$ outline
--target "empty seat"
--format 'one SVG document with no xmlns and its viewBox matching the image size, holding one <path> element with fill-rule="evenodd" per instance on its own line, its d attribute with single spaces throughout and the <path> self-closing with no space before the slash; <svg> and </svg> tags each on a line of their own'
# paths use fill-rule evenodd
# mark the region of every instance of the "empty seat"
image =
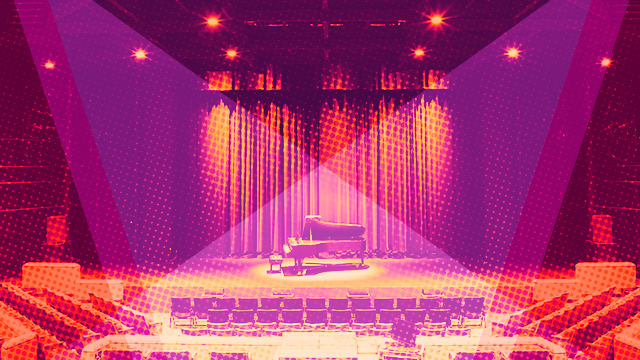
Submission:
<svg viewBox="0 0 640 360">
<path fill-rule="evenodd" d="M 241 310 L 251 310 L 256 311 L 259 307 L 257 298 L 239 298 L 238 301 L 238 309 Z"/>
<path fill-rule="evenodd" d="M 282 323 L 291 324 L 301 324 L 303 321 L 303 310 L 291 309 L 283 309 L 281 314 L 282 316 Z"/>
<path fill-rule="evenodd" d="M 348 298 L 330 298 L 329 301 L 329 310 L 345 310 L 349 308 L 349 302 Z"/>
<path fill-rule="evenodd" d="M 375 299 L 374 300 L 374 308 L 379 311 L 383 309 L 392 310 L 394 309 L 394 299 L 392 298 L 377 298 Z"/>
<path fill-rule="evenodd" d="M 326 324 L 327 322 L 327 311 L 325 310 L 313 309 L 308 309 L 306 312 L 306 318 L 305 323 L 308 324 Z"/>
<path fill-rule="evenodd" d="M 283 300 L 282 298 L 282 303 L 283 309 L 303 309 L 303 299 L 301 298 L 284 298 Z"/>
<path fill-rule="evenodd" d="M 306 301 L 306 308 L 309 309 L 319 310 L 322 309 L 326 309 L 326 302 L 325 298 L 307 298 Z"/>
<path fill-rule="evenodd" d="M 183 325 L 190 325 L 192 322 L 191 314 L 192 316 L 192 310 L 191 299 L 189 298 L 177 297 L 179 298 L 171 298 L 171 304 L 170 327 L 174 325 L 180 325 L 175 322 L 179 321 Z"/>
<path fill-rule="evenodd" d="M 420 308 L 423 309 L 428 310 L 441 308 L 441 303 L 443 298 L 439 296 L 425 296 L 425 297 L 419 299 L 420 304 Z"/>
<path fill-rule="evenodd" d="M 253 310 L 233 310 L 232 313 L 232 323 L 235 324 L 247 324 L 251 323 L 251 325 L 254 321 L 254 316 L 255 314 Z"/>
<path fill-rule="evenodd" d="M 227 325 L 229 322 L 229 316 L 230 312 L 228 310 L 222 309 L 211 309 L 209 310 L 208 311 L 208 322 L 209 324 L 218 325 Z"/>
<path fill-rule="evenodd" d="M 423 309 L 407 309 L 404 314 L 405 316 L 405 320 L 415 324 L 424 323 L 425 321 L 427 310 Z"/>
<path fill-rule="evenodd" d="M 363 325 L 374 325 L 376 322 L 376 310 L 372 309 L 356 309 L 354 313 L 354 324 Z"/>
<path fill-rule="evenodd" d="M 257 312 L 257 316 L 256 325 L 261 324 L 275 324 L 278 322 L 278 318 L 279 314 L 278 310 L 271 309 L 269 310 L 263 309 L 259 309 Z"/>
<path fill-rule="evenodd" d="M 371 309 L 371 299 L 367 297 L 355 297 L 351 299 L 351 306 L 352 310 L 363 309 Z"/>
<path fill-rule="evenodd" d="M 495 357 L 495 353 L 491 351 L 479 351 L 477 352 L 458 352 L 453 356 L 453 360 L 493 360 L 497 357 Z"/>
<path fill-rule="evenodd" d="M 550 360 L 550 353 L 547 351 L 511 351 L 509 354 L 505 354 L 504 358 L 510 360 Z"/>
<path fill-rule="evenodd" d="M 249 358 L 249 354 L 247 353 L 221 353 L 214 352 L 210 353 L 210 360 L 248 360 Z"/>
<path fill-rule="evenodd" d="M 428 311 L 429 321 L 431 323 L 445 323 L 447 327 L 451 325 L 451 311 L 448 309 L 433 309 Z"/>
<path fill-rule="evenodd" d="M 379 323 L 384 324 L 391 324 L 395 321 L 393 320 L 400 318 L 402 314 L 400 310 L 393 310 L 381 309 L 379 313 L 380 317 L 379 318 Z"/>
<path fill-rule="evenodd" d="M 462 303 L 463 299 L 460 297 L 447 297 L 442 299 L 442 308 L 451 310 L 451 313 L 456 315 L 460 315 L 462 311 Z"/>
<path fill-rule="evenodd" d="M 261 309 L 270 310 L 279 310 L 281 307 L 282 299 L 275 297 L 272 297 L 268 298 L 261 298 L 260 301 L 260 307 Z"/>
<path fill-rule="evenodd" d="M 214 308 L 214 298 L 210 297 L 197 297 L 193 299 L 193 313 L 196 321 L 199 319 L 207 319 L 209 310 Z"/>
<path fill-rule="evenodd" d="M 349 324 L 351 323 L 351 319 L 352 313 L 350 310 L 345 310 L 339 309 L 341 310 L 331 310 L 330 313 L 331 315 L 330 319 L 330 323 L 335 324 Z"/>
<path fill-rule="evenodd" d="M 449 336 L 470 336 L 471 331 L 469 327 L 465 326 L 451 326 L 446 328 L 446 335 Z"/>
<path fill-rule="evenodd" d="M 236 299 L 234 298 L 219 298 L 215 300 L 215 308 L 218 309 L 234 310 L 236 307 Z"/>
<path fill-rule="evenodd" d="M 415 298 L 398 298 L 397 301 L 397 309 L 402 310 L 411 309 L 415 309 L 416 307 L 417 299 Z"/>
<path fill-rule="evenodd" d="M 189 360 L 189 351 L 177 352 L 163 351 L 165 352 L 154 352 L 150 353 L 148 357 L 145 359 L 150 360 Z"/>
<path fill-rule="evenodd" d="M 142 351 L 134 351 L 112 350 L 106 350 L 102 351 L 100 359 L 103 360 L 142 360 Z"/>
</svg>

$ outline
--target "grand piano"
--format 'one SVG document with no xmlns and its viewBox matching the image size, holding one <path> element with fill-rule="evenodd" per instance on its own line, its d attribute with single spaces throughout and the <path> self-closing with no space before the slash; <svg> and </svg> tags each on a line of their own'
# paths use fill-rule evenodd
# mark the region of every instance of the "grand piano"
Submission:
<svg viewBox="0 0 640 360">
<path fill-rule="evenodd" d="M 287 244 L 284 245 L 285 255 L 295 259 L 295 264 L 293 271 L 297 276 L 307 275 L 307 270 L 303 264 L 304 259 L 308 257 L 314 257 L 321 253 L 339 251 L 355 251 L 359 253 L 360 257 L 360 262 L 355 268 L 363 269 L 368 267 L 364 264 L 364 259 L 366 247 L 366 241 L 362 236 L 366 230 L 363 226 L 355 224 L 347 224 L 327 222 L 320 220 L 320 216 L 306 216 L 305 223 L 302 234 L 299 238 L 290 238 Z M 314 264 L 315 272 L 337 270 L 354 269 L 354 264 L 342 264 L 338 265 L 334 264 Z"/>
</svg>

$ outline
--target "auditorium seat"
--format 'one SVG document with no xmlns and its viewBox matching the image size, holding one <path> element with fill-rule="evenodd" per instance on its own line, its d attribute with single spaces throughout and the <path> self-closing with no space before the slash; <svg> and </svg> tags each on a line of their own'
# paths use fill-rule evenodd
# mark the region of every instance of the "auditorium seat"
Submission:
<svg viewBox="0 0 640 360">
<path fill-rule="evenodd" d="M 424 336 L 444 336 L 446 329 L 446 323 L 442 322 L 443 323 L 435 323 L 425 322 L 422 327 L 421 330 L 421 335 Z"/>
<path fill-rule="evenodd" d="M 231 328 L 219 329 L 212 328 L 214 329 L 209 329 L 209 334 L 213 336 L 227 337 L 231 337 L 235 336 L 235 329 Z"/>
<path fill-rule="evenodd" d="M 463 324 L 468 325 L 474 325 L 478 322 L 481 327 L 484 323 L 485 311 L 485 299 L 482 297 L 468 297 L 463 299 L 463 306 L 462 310 L 463 316 Z"/>
<path fill-rule="evenodd" d="M 278 310 L 270 309 L 272 310 L 259 309 L 257 312 L 257 318 L 254 326 L 258 328 L 266 328 L 271 327 L 273 328 L 277 326 L 278 318 L 279 314 Z"/>
<path fill-rule="evenodd" d="M 449 309 L 433 309 L 428 311 L 428 319 L 430 323 L 445 323 L 447 327 L 451 325 L 451 313 Z"/>
<path fill-rule="evenodd" d="M 352 310 L 363 309 L 371 309 L 371 298 L 367 297 L 353 297 L 351 300 L 351 306 Z"/>
<path fill-rule="evenodd" d="M 423 309 L 408 309 L 404 311 L 405 320 L 415 324 L 420 325 L 424 323 L 426 318 L 427 310 Z"/>
<path fill-rule="evenodd" d="M 512 351 L 508 353 L 503 353 L 504 359 L 507 360 L 550 360 L 550 353 L 547 351 Z"/>
<path fill-rule="evenodd" d="M 301 298 L 283 298 L 282 301 L 283 309 L 288 309 L 293 310 L 304 309 L 303 304 L 303 299 Z"/>
<path fill-rule="evenodd" d="M 191 298 L 180 297 L 176 298 L 171 298 L 171 304 L 170 327 L 182 325 L 192 325 L 192 311 Z M 177 323 L 178 320 L 181 323 Z M 122 311 L 119 313 L 122 314 Z"/>
<path fill-rule="evenodd" d="M 466 326 L 458 326 L 454 325 L 446 328 L 446 336 L 470 336 L 471 332 L 471 331 L 470 327 Z"/>
<path fill-rule="evenodd" d="M 192 336 L 205 336 L 209 335 L 209 329 L 200 327 L 196 328 L 192 328 L 184 327 L 185 328 L 181 328 L 181 332 L 183 335 Z"/>
<path fill-rule="evenodd" d="M 394 309 L 394 299 L 392 298 L 375 298 L 374 301 L 374 308 L 378 311 L 383 310 L 381 309 L 392 310 Z"/>
<path fill-rule="evenodd" d="M 238 298 L 238 309 L 241 310 L 251 310 L 255 312 L 257 310 L 259 306 L 258 299 L 256 298 Z"/>
<path fill-rule="evenodd" d="M 142 351 L 134 351 L 112 350 L 106 350 L 101 352 L 100 360 L 143 360 Z"/>
<path fill-rule="evenodd" d="M 326 325 L 327 323 L 327 311 L 323 309 L 324 310 L 316 309 L 307 309 L 306 314 L 305 325 L 310 325 L 313 327 L 315 327 L 319 325 Z"/>
<path fill-rule="evenodd" d="M 326 302 L 325 298 L 307 298 L 306 301 L 306 309 L 319 310 L 326 309 Z"/>
<path fill-rule="evenodd" d="M 260 301 L 260 309 L 269 310 L 280 310 L 282 301 L 282 299 L 277 297 L 270 297 L 268 298 L 261 298 Z"/>
<path fill-rule="evenodd" d="M 417 299 L 415 298 L 397 298 L 397 304 L 396 308 L 402 311 L 404 311 L 408 309 L 415 309 L 416 307 Z"/>
<path fill-rule="evenodd" d="M 420 307 L 422 309 L 428 310 L 441 308 L 442 301 L 443 297 L 439 296 L 426 296 L 419 299 Z"/>
<path fill-rule="evenodd" d="M 395 319 L 401 318 L 402 313 L 401 310 L 395 310 L 381 309 L 379 313 L 379 319 L 378 323 L 381 324 L 391 324 L 393 323 Z"/>
<path fill-rule="evenodd" d="M 349 299 L 347 298 L 330 298 L 329 301 L 329 305 L 328 309 L 331 311 L 332 310 L 347 310 L 349 307 Z"/>
<path fill-rule="evenodd" d="M 208 320 L 207 320 L 209 328 L 224 328 L 228 327 L 229 323 L 229 317 L 230 311 L 223 309 L 208 309 Z"/>
<path fill-rule="evenodd" d="M 479 351 L 475 352 L 457 352 L 451 356 L 452 360 L 495 360 L 496 358 L 495 353 L 491 351 Z"/>
<path fill-rule="evenodd" d="M 330 311 L 329 329 L 344 329 L 350 326 L 352 314 L 351 310 L 338 309 L 334 309 Z"/>
<path fill-rule="evenodd" d="M 375 309 L 356 309 L 354 313 L 354 317 L 353 326 L 355 328 L 369 328 L 373 327 L 376 323 L 376 316 L 377 314 Z"/>
<path fill-rule="evenodd" d="M 283 309 L 281 313 L 282 319 L 281 323 L 288 324 L 302 324 L 303 320 L 303 310 L 293 309 Z"/>
<path fill-rule="evenodd" d="M 193 324 L 198 326 L 198 320 L 208 320 L 208 312 L 210 309 L 214 309 L 215 298 L 209 297 L 194 297 L 193 300 Z"/>
<path fill-rule="evenodd" d="M 232 316 L 231 325 L 234 327 L 248 327 L 249 325 L 253 326 L 255 313 L 253 310 L 232 310 Z"/>
<path fill-rule="evenodd" d="M 223 353 L 211 352 L 210 355 L 210 360 L 249 360 L 249 354 L 247 353 Z"/>
<path fill-rule="evenodd" d="M 215 308 L 218 309 L 223 309 L 231 311 L 235 309 L 236 307 L 236 299 L 234 298 L 217 298 L 215 302 Z"/>
<path fill-rule="evenodd" d="M 146 359 L 147 360 L 189 360 L 190 358 L 189 353 L 188 351 L 180 352 L 162 351 L 164 352 L 153 352 L 148 355 Z"/>
<path fill-rule="evenodd" d="M 446 297 L 442 299 L 442 309 L 448 309 L 450 310 L 452 315 L 456 316 L 461 315 L 462 311 L 462 306 L 463 299 L 460 297 Z"/>
</svg>

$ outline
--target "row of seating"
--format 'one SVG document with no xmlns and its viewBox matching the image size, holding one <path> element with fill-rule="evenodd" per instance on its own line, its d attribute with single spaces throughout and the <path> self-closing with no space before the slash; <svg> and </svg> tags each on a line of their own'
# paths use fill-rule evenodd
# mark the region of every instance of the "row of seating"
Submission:
<svg viewBox="0 0 640 360">
<path fill-rule="evenodd" d="M 510 315 L 506 322 L 501 324 L 505 328 L 496 328 L 495 335 L 504 336 L 514 336 L 518 334 L 520 329 L 553 313 L 564 307 L 567 301 L 569 293 L 564 293 L 556 297 L 538 302 L 522 310 Z"/>
<path fill-rule="evenodd" d="M 45 289 L 47 304 L 51 306 L 60 312 L 90 329 L 105 336 L 110 335 L 124 334 L 129 329 L 117 320 L 92 308 L 87 308 L 83 307 L 81 302 L 67 295 L 60 292 Z"/>
<path fill-rule="evenodd" d="M 13 318 L 19 321 L 24 326 L 32 332 L 36 334 L 38 338 L 39 343 L 39 347 L 44 350 L 45 349 L 55 348 L 63 345 L 64 343 L 58 340 L 48 332 L 20 313 L 7 304 L 0 301 L 0 313 L 3 317 L 6 316 Z"/>
<path fill-rule="evenodd" d="M 118 320 L 134 334 L 147 335 L 158 334 L 159 332 L 158 326 L 161 325 L 148 316 L 127 306 L 123 305 L 111 300 L 104 299 L 91 293 L 89 295 L 92 306 L 92 308 L 110 317 Z"/>
<path fill-rule="evenodd" d="M 454 316 L 464 316 L 476 318 L 484 316 L 484 305 L 485 299 L 480 297 L 466 298 L 459 297 L 453 298 L 438 296 L 431 296 L 420 298 L 380 298 L 372 299 L 368 297 L 334 298 L 327 299 L 321 298 L 283 298 L 279 297 L 257 298 L 232 298 L 210 297 L 180 298 L 172 298 L 170 326 L 176 325 L 181 321 L 185 321 L 189 325 L 200 319 L 205 319 L 209 310 L 243 311 L 274 310 L 280 312 L 286 310 L 349 310 L 354 312 L 358 310 L 396 310 L 404 313 L 410 310 L 422 310 L 426 311 L 440 309 L 447 309 Z"/>
<path fill-rule="evenodd" d="M 518 334 L 529 336 L 539 336 L 547 338 L 557 334 L 570 327 L 587 317 L 600 310 L 609 304 L 613 295 L 615 288 L 613 287 L 596 294 L 587 296 L 584 298 L 572 303 L 568 303 L 562 308 L 547 316 L 524 327 L 519 329 Z"/>
<path fill-rule="evenodd" d="M 640 289 L 639 289 L 618 300 L 560 333 L 554 338 L 568 343 L 577 349 L 583 349 L 586 345 L 595 341 L 599 338 L 636 314 L 640 309 Z"/>
<path fill-rule="evenodd" d="M 0 300 L 5 302 L 20 313 L 51 334 L 56 338 L 70 345 L 81 348 L 98 337 L 98 335 L 86 327 L 54 309 L 39 299 L 29 294 L 13 284 L 5 283 L 0 283 Z"/>
<path fill-rule="evenodd" d="M 142 351 L 136 350 L 129 351 L 115 350 L 105 350 L 100 353 L 100 359 L 103 360 L 190 360 L 191 358 L 189 351 L 175 351 L 151 352 L 145 358 Z M 247 353 L 221 353 L 213 352 L 209 354 L 209 359 L 214 360 L 248 360 L 249 357 Z"/>
</svg>

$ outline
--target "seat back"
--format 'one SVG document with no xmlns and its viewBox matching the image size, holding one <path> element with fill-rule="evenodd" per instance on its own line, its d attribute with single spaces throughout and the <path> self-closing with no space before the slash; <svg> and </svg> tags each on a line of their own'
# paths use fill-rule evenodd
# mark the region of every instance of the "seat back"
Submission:
<svg viewBox="0 0 640 360">
<path fill-rule="evenodd" d="M 405 312 L 405 320 L 414 323 L 423 323 L 425 322 L 426 314 L 427 310 L 423 309 L 407 309 Z"/>
<path fill-rule="evenodd" d="M 334 310 L 336 309 L 332 310 L 331 311 L 330 323 L 335 324 L 344 324 L 351 323 L 351 318 L 352 312 L 349 310 Z"/>
<path fill-rule="evenodd" d="M 238 309 L 241 310 L 251 310 L 256 311 L 258 308 L 258 299 L 256 298 L 239 298 L 238 301 Z"/>
<path fill-rule="evenodd" d="M 491 351 L 480 351 L 476 352 L 460 352 L 456 353 L 454 358 L 452 359 L 455 360 L 494 360 L 495 358 L 495 353 Z"/>
<path fill-rule="evenodd" d="M 249 360 L 249 354 L 247 353 L 221 353 L 213 352 L 211 353 L 210 354 L 210 360 Z"/>
<path fill-rule="evenodd" d="M 213 309 L 214 307 L 215 298 L 211 297 L 196 297 L 194 298 L 193 299 L 193 308 L 194 312 L 199 313 L 206 313 L 209 309 Z"/>
<path fill-rule="evenodd" d="M 283 309 L 303 309 L 303 299 L 301 298 L 283 298 L 282 301 Z"/>
<path fill-rule="evenodd" d="M 394 309 L 394 299 L 392 298 L 375 298 L 374 301 L 374 308 L 379 311 L 379 310 L 386 309 L 390 310 Z"/>
<path fill-rule="evenodd" d="M 270 310 L 271 309 L 279 310 L 281 307 L 282 299 L 277 297 L 270 297 L 268 298 L 261 298 L 260 300 L 261 308 L 264 309 Z"/>
<path fill-rule="evenodd" d="M 232 310 L 235 309 L 236 305 L 236 299 L 234 298 L 219 298 L 215 300 L 215 308 L 218 309 Z"/>
<path fill-rule="evenodd" d="M 229 310 L 223 309 L 209 309 L 207 313 L 208 313 L 208 322 L 214 324 L 219 324 L 228 323 L 229 321 L 229 314 L 230 314 Z"/>
<path fill-rule="evenodd" d="M 415 309 L 416 307 L 417 299 L 415 298 L 398 298 L 397 301 L 397 309 L 403 310 L 410 309 Z"/>
<path fill-rule="evenodd" d="M 303 310 L 297 309 L 283 309 L 281 315 L 282 313 L 282 321 L 283 323 L 292 324 L 297 324 L 295 323 L 301 324 L 303 321 Z"/>
<path fill-rule="evenodd" d="M 262 323 L 277 323 L 279 314 L 278 310 L 276 310 L 270 309 L 272 310 L 259 309 L 257 312 L 257 322 Z"/>
<path fill-rule="evenodd" d="M 148 357 L 145 359 L 150 360 L 188 360 L 190 359 L 188 351 L 178 352 L 162 351 L 164 352 L 154 352 L 150 353 Z"/>
<path fill-rule="evenodd" d="M 463 299 L 463 312 L 466 313 L 478 314 L 479 313 L 484 313 L 485 299 L 486 298 L 480 297 L 468 297 Z"/>
<path fill-rule="evenodd" d="M 306 311 L 306 321 L 304 322 L 311 324 L 317 324 L 326 323 L 327 321 L 327 310 L 311 309 Z"/>
<path fill-rule="evenodd" d="M 441 308 L 441 304 L 443 297 L 439 296 L 425 296 L 425 297 L 419 299 L 420 304 L 420 308 L 423 309 L 428 310 Z"/>
<path fill-rule="evenodd" d="M 376 322 L 376 310 L 372 309 L 356 309 L 354 313 L 354 323 L 359 324 L 375 324 Z"/>
<path fill-rule="evenodd" d="M 511 351 L 508 358 L 510 360 L 550 360 L 550 353 L 547 351 Z"/>
<path fill-rule="evenodd" d="M 451 311 L 448 309 L 433 309 L 428 311 L 429 321 L 429 322 L 434 323 L 446 323 L 447 326 L 450 326 L 451 322 Z"/>
<path fill-rule="evenodd" d="M 171 310 L 172 314 L 180 314 L 191 313 L 192 309 L 191 300 L 191 298 L 185 297 L 179 297 L 173 298 L 172 296 L 171 301 Z"/>
<path fill-rule="evenodd" d="M 233 310 L 232 313 L 232 322 L 241 324 L 248 323 L 253 323 L 254 321 L 254 316 L 255 312 L 252 310 Z"/>
<path fill-rule="evenodd" d="M 371 298 L 365 297 L 355 297 L 351 299 L 351 306 L 353 310 L 362 309 L 370 309 L 371 307 Z"/>
<path fill-rule="evenodd" d="M 391 324 L 395 321 L 393 320 L 400 318 L 402 314 L 401 310 L 394 310 L 382 309 L 381 311 L 380 309 L 380 314 L 379 323 L 387 324 Z"/>
<path fill-rule="evenodd" d="M 142 360 L 142 351 L 138 351 L 116 350 L 106 350 L 102 351 L 100 359 L 103 360 Z"/>
<path fill-rule="evenodd" d="M 329 310 L 344 310 L 348 309 L 349 305 L 349 301 L 348 298 L 330 298 L 329 301 Z"/>
<path fill-rule="evenodd" d="M 326 309 L 326 302 L 325 298 L 307 298 L 306 301 L 306 308 L 309 309 L 319 310 L 320 309 Z"/>
<path fill-rule="evenodd" d="M 449 309 L 454 314 L 460 314 L 462 309 L 462 298 L 460 297 L 447 297 L 442 299 L 442 308 L 445 309 Z"/>
</svg>

